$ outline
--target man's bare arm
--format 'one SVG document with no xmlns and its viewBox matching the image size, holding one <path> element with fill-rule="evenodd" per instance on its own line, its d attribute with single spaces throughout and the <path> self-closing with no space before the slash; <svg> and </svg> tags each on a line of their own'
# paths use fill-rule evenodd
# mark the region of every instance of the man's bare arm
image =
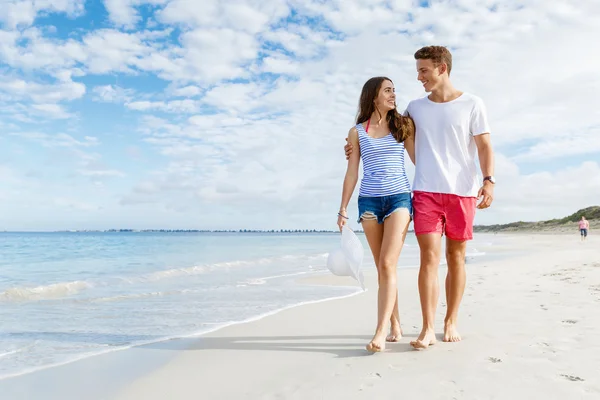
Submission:
<svg viewBox="0 0 600 400">
<path fill-rule="evenodd" d="M 494 175 L 494 155 L 489 132 L 483 134 L 475 135 L 474 137 L 478 153 L 478 157 L 480 161 L 480 166 L 483 177 L 492 176 Z M 494 184 L 489 181 L 484 181 L 484 182 L 478 193 L 478 198 L 483 197 L 477 207 L 480 209 L 488 208 L 492 203 L 493 199 Z"/>
</svg>

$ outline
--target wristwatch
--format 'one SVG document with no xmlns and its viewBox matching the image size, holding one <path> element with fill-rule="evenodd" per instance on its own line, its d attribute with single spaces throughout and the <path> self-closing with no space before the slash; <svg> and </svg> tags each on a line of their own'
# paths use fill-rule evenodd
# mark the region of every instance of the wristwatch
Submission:
<svg viewBox="0 0 600 400">
<path fill-rule="evenodd" d="M 493 177 L 495 176 L 487 176 L 483 178 L 483 182 L 486 182 L 484 181 L 488 180 L 493 184 L 497 183 L 496 182 L 495 178 Z"/>
</svg>

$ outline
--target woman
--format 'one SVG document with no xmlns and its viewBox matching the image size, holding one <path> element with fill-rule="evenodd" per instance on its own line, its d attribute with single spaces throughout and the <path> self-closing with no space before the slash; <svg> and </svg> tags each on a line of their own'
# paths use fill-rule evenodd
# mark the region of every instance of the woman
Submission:
<svg viewBox="0 0 600 400">
<path fill-rule="evenodd" d="M 410 118 L 400 115 L 396 109 L 394 85 L 390 79 L 385 77 L 376 77 L 368 80 L 363 87 L 360 100 L 356 126 L 350 129 L 347 141 L 360 150 L 350 154 L 343 186 L 342 200 L 338 217 L 338 225 L 341 230 L 348 219 L 346 208 L 351 198 L 358 179 L 358 170 L 361 157 L 363 162 L 363 178 L 361 182 L 358 201 L 359 215 L 358 221 L 362 225 L 377 268 L 379 285 L 378 296 L 378 317 L 375 335 L 365 348 L 372 352 L 384 351 L 386 340 L 392 342 L 399 341 L 402 336 L 398 307 L 397 276 L 396 271 L 398 259 L 406 236 L 412 213 L 411 193 L 410 184 L 404 168 L 404 149 L 414 162 L 414 124 Z M 390 335 L 386 337 L 388 320 L 391 324 Z"/>
<path fill-rule="evenodd" d="M 581 237 L 581 241 L 585 241 L 587 237 L 589 228 L 589 223 L 584 216 L 582 216 L 580 221 L 579 222 L 579 226 Z"/>
</svg>

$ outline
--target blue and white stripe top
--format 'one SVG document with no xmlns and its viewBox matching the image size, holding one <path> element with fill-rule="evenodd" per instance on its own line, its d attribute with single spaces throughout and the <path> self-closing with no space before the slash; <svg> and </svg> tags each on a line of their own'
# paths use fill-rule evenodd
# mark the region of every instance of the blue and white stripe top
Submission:
<svg viewBox="0 0 600 400">
<path fill-rule="evenodd" d="M 358 134 L 361 156 L 363 163 L 363 176 L 360 187 L 359 196 L 366 197 L 379 197 L 411 192 L 410 183 L 405 171 L 404 158 L 405 148 L 403 143 L 399 143 L 391 133 L 381 138 L 373 138 L 368 135 L 362 124 L 357 124 L 356 127 Z"/>
</svg>

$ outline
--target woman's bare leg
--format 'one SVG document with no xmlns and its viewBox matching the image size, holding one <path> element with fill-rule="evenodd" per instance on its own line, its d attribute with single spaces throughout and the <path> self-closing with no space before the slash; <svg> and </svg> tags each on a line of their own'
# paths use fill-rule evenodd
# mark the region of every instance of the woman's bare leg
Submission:
<svg viewBox="0 0 600 400">
<path fill-rule="evenodd" d="M 388 325 L 392 317 L 398 294 L 397 289 L 397 263 L 403 244 L 403 240 L 406 234 L 410 220 L 410 216 L 407 210 L 401 209 L 387 217 L 383 225 L 383 236 L 382 240 L 378 266 L 379 279 L 378 300 L 378 318 L 376 330 L 374 337 L 367 346 L 367 350 L 374 352 L 385 350 L 386 333 L 388 329 Z M 364 223 L 363 228 L 368 236 L 367 230 Z"/>
</svg>

